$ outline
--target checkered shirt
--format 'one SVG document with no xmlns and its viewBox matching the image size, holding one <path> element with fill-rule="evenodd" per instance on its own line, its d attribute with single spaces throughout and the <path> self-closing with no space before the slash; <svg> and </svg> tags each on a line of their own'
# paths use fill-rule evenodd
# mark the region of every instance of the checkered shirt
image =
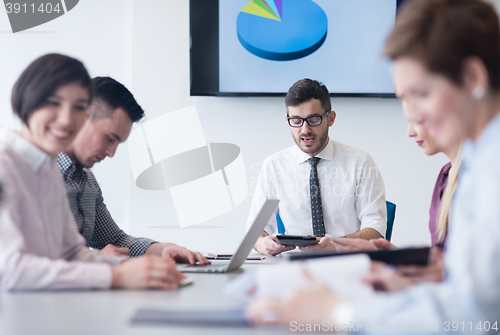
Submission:
<svg viewBox="0 0 500 335">
<path fill-rule="evenodd" d="M 138 238 L 128 235 L 119 228 L 108 211 L 103 199 L 102 192 L 96 179 L 91 170 L 83 167 L 78 163 L 73 163 L 69 157 L 64 153 L 59 153 L 57 163 L 63 175 L 65 189 L 67 196 L 70 208 L 73 214 L 79 230 L 86 240 L 87 246 L 97 249 L 102 249 L 108 244 L 112 244 L 118 247 L 125 247 L 130 249 L 130 256 L 134 257 L 144 254 L 147 248 L 156 241 L 145 238 Z"/>
</svg>

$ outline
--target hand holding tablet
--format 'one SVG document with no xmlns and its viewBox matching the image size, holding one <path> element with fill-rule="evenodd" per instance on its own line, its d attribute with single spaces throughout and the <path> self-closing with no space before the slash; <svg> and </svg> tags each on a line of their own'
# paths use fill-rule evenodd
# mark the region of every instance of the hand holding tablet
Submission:
<svg viewBox="0 0 500 335">
<path fill-rule="evenodd" d="M 275 238 L 276 243 L 283 245 L 304 246 L 313 245 L 318 244 L 319 241 L 313 236 L 309 235 L 305 236 L 293 235 L 277 234 Z"/>
</svg>

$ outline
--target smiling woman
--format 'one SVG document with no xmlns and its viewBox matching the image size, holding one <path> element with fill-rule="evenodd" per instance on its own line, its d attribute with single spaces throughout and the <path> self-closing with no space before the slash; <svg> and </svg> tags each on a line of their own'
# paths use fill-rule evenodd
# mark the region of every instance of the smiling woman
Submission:
<svg viewBox="0 0 500 335">
<path fill-rule="evenodd" d="M 13 112 L 22 120 L 22 131 L 0 130 L 0 182 L 6 191 L 0 207 L 0 290 L 17 290 L 87 288 L 135 287 L 175 288 L 184 276 L 175 269 L 175 264 L 168 258 L 145 256 L 121 264 L 125 258 L 107 256 L 86 247 L 84 238 L 79 233 L 68 203 L 55 157 L 59 151 L 66 150 L 82 127 L 87 116 L 86 112 L 91 99 L 91 80 L 86 69 L 80 61 L 63 55 L 49 54 L 36 59 L 21 75 L 14 87 L 12 97 Z"/>
<path fill-rule="evenodd" d="M 44 106 L 36 110 L 29 118 L 27 124 L 23 125 L 21 135 L 53 158 L 59 152 L 66 149 L 82 126 L 87 116 L 86 111 L 88 105 L 89 97 L 88 89 L 81 86 L 80 83 L 73 83 L 62 86 L 48 98 Z"/>
<path fill-rule="evenodd" d="M 50 54 L 41 57 L 34 61 L 22 74 L 14 86 L 11 100 L 14 113 L 22 120 L 23 124 L 21 132 L 21 136 L 52 157 L 61 151 L 67 148 L 85 121 L 87 108 L 91 98 L 91 81 L 87 71 L 80 61 L 66 56 L 55 54 Z"/>
</svg>

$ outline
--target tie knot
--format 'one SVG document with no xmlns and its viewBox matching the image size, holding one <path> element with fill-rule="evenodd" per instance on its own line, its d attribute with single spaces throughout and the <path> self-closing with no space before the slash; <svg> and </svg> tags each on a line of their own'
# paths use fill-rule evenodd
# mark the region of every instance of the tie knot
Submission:
<svg viewBox="0 0 500 335">
<path fill-rule="evenodd" d="M 316 157 L 310 157 L 312 158 L 308 159 L 309 163 L 310 163 L 311 167 L 316 168 L 316 167 L 320 160 L 320 158 Z"/>
</svg>

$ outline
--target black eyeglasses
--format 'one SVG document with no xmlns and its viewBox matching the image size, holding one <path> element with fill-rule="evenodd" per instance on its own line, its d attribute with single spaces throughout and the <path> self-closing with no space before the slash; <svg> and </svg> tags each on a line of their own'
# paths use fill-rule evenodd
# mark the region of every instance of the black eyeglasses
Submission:
<svg viewBox="0 0 500 335">
<path fill-rule="evenodd" d="M 306 121 L 310 127 L 319 126 L 322 122 L 323 118 L 329 115 L 330 111 L 327 112 L 321 116 L 312 116 L 307 118 L 291 117 L 288 116 L 288 122 L 290 126 L 291 127 L 298 128 L 303 126 L 304 121 Z"/>
</svg>

